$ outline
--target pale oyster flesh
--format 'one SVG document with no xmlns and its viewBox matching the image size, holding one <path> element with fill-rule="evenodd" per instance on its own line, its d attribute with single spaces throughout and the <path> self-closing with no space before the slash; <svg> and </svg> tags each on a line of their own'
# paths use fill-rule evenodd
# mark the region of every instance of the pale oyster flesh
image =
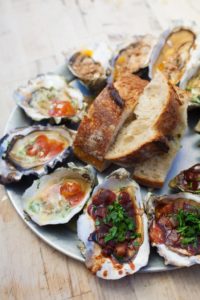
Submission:
<svg viewBox="0 0 200 300">
<path fill-rule="evenodd" d="M 46 175 L 37 180 L 35 180 L 31 187 L 26 190 L 22 197 L 24 204 L 24 210 L 31 218 L 35 222 L 40 225 L 57 224 L 61 224 L 69 222 L 72 217 L 82 209 L 89 197 L 94 184 L 96 176 L 93 168 L 89 166 L 83 167 L 78 167 L 71 163 L 69 163 L 67 168 L 60 168 L 56 170 L 50 175 Z"/>
<path fill-rule="evenodd" d="M 86 260 L 86 265 L 91 271 L 99 277 L 106 279 L 118 279 L 136 272 L 148 263 L 149 250 L 147 218 L 144 212 L 139 187 L 130 177 L 130 174 L 124 169 L 118 169 L 105 178 L 104 182 L 95 188 L 91 197 L 83 214 L 79 217 L 77 225 L 78 235 L 79 239 L 84 243 L 84 249 L 83 254 Z"/>
<path fill-rule="evenodd" d="M 38 125 L 17 129 L 7 134 L 1 139 L 0 144 L 1 157 L 0 158 L 0 181 L 3 183 L 7 183 L 20 180 L 22 176 L 32 174 L 38 176 L 48 173 L 48 168 L 54 168 L 58 162 L 61 162 L 69 155 L 74 136 L 74 132 L 69 130 L 62 126 L 36 126 Z"/>
<path fill-rule="evenodd" d="M 30 80 L 26 86 L 20 87 L 16 90 L 14 94 L 14 98 L 16 102 L 25 112 L 30 118 L 36 121 L 47 120 L 54 120 L 58 124 L 64 119 L 68 119 L 74 122 L 77 122 L 81 120 L 85 110 L 86 106 L 83 100 L 83 96 L 81 92 L 77 89 L 66 82 L 65 78 L 61 76 L 52 74 L 45 74 L 43 75 L 39 75 L 34 79 Z"/>
<path fill-rule="evenodd" d="M 156 247 L 158 252 L 165 260 L 165 264 L 169 264 L 177 266 L 190 266 L 194 264 L 200 264 L 200 233 L 199 229 L 200 217 L 200 196 L 188 193 L 179 193 L 177 194 L 160 196 L 152 196 L 154 195 L 147 196 L 146 210 L 149 218 L 149 233 L 151 244 Z"/>
</svg>

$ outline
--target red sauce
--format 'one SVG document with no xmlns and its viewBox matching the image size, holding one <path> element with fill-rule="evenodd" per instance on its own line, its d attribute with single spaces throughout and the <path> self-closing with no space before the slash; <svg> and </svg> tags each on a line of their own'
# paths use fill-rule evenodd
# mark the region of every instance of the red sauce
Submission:
<svg viewBox="0 0 200 300">
<path fill-rule="evenodd" d="M 84 192 L 82 190 L 81 185 L 77 182 L 65 182 L 60 188 L 60 194 L 69 202 L 71 206 L 75 206 L 80 203 L 84 196 Z"/>
<path fill-rule="evenodd" d="M 58 141 L 54 139 L 49 139 L 46 135 L 42 134 L 35 139 L 35 140 L 33 144 L 27 146 L 26 150 L 26 154 L 29 156 L 34 156 L 40 158 L 44 158 L 48 155 L 51 158 L 62 152 L 65 146 L 63 142 Z"/>
<path fill-rule="evenodd" d="M 70 101 L 64 101 L 58 100 L 54 99 L 56 100 L 52 100 L 51 108 L 50 108 L 49 112 L 48 112 L 50 116 L 57 117 L 63 117 L 61 116 L 71 117 L 75 115 L 76 114 L 76 110 L 75 109 L 72 105 Z"/>
</svg>

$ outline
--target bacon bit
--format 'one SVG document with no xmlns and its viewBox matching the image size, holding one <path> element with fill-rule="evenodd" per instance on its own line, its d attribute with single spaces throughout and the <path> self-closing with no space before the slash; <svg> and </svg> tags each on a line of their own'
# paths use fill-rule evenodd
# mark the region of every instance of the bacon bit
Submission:
<svg viewBox="0 0 200 300">
<path fill-rule="evenodd" d="M 104 270 L 103 275 L 105 277 L 107 277 L 108 274 L 107 270 Z"/>
<path fill-rule="evenodd" d="M 133 261 L 129 262 L 129 265 L 132 270 L 135 270 L 135 266 L 133 262 L 131 262 Z"/>
<path fill-rule="evenodd" d="M 153 224 L 150 228 L 150 238 L 151 242 L 158 244 L 160 244 L 164 243 L 165 239 L 164 238 L 164 233 L 160 226 L 156 225 L 158 224 Z"/>
<path fill-rule="evenodd" d="M 117 274 L 122 275 L 123 273 L 123 271 L 121 270 L 117 272 L 119 273 Z"/>
<path fill-rule="evenodd" d="M 51 107 L 48 113 L 50 116 L 59 117 L 65 116 L 67 117 L 71 117 L 75 115 L 76 114 L 76 110 L 75 109 L 72 105 L 70 101 L 65 101 L 57 100 L 53 99 L 52 102 Z"/>
</svg>

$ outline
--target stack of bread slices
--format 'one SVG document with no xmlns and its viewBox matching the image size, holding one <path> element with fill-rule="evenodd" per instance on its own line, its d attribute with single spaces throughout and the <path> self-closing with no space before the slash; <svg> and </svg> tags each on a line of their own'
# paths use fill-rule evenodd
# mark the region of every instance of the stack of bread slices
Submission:
<svg viewBox="0 0 200 300">
<path fill-rule="evenodd" d="M 151 82 L 145 81 L 134 75 L 130 74 L 124 74 L 115 82 L 106 86 L 103 91 L 99 94 L 90 107 L 87 114 L 83 119 L 79 127 L 73 146 L 75 155 L 83 161 L 92 164 L 97 170 L 102 171 L 111 163 L 127 167 L 133 167 L 133 177 L 140 183 L 147 186 L 158 188 L 162 187 L 170 167 L 176 154 L 180 147 L 181 142 L 187 123 L 187 97 L 184 92 L 170 84 L 161 72 L 157 72 Z"/>
</svg>

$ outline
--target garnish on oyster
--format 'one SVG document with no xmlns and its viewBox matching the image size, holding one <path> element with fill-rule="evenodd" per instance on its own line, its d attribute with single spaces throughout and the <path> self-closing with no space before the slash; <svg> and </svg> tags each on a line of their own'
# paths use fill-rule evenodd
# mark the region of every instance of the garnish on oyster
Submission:
<svg viewBox="0 0 200 300">
<path fill-rule="evenodd" d="M 14 94 L 14 98 L 16 102 L 25 112 L 30 118 L 36 121 L 47 120 L 54 120 L 55 123 L 58 124 L 63 120 L 69 119 L 74 122 L 78 122 L 81 120 L 85 110 L 85 104 L 83 100 L 83 96 L 80 91 L 67 83 L 64 77 L 54 74 L 46 74 L 42 75 L 38 75 L 35 79 L 30 80 L 26 86 L 20 87 L 16 90 Z"/>
<path fill-rule="evenodd" d="M 146 36 L 137 36 L 133 38 L 132 42 L 124 44 L 115 56 L 113 66 L 113 79 L 116 80 L 122 75 L 125 73 L 133 73 L 143 77 L 146 75 L 145 79 L 146 79 L 148 72 L 148 66 L 150 57 L 152 50 L 153 47 L 155 43 L 155 39 L 153 36 L 149 35 L 144 35 Z"/>
<path fill-rule="evenodd" d="M 26 190 L 22 197 L 24 204 L 24 210 L 31 218 L 34 222 L 40 225 L 57 224 L 61 224 L 69 222 L 72 217 L 82 209 L 89 197 L 96 178 L 94 170 L 91 166 L 82 167 L 78 167 L 72 163 L 68 163 L 68 168 L 59 168 L 52 173 L 44 176 L 39 179 L 34 181 L 31 187 Z"/>
<path fill-rule="evenodd" d="M 160 256 L 164 257 L 165 263 L 177 266 L 190 266 L 194 264 L 200 264 L 200 196 L 188 193 L 178 193 L 178 194 L 159 196 L 155 196 L 151 195 L 147 197 L 146 209 L 149 220 L 149 233 L 151 244 L 156 247 Z"/>
<path fill-rule="evenodd" d="M 87 86 L 94 91 L 98 91 L 102 89 L 106 84 L 107 74 L 109 65 L 109 61 L 111 58 L 112 52 L 110 48 L 106 44 L 102 42 L 102 43 L 95 44 L 88 48 L 87 49 L 83 49 L 74 53 L 68 60 L 68 67 L 71 72 L 74 76 L 78 78 Z"/>
<path fill-rule="evenodd" d="M 143 210 L 143 206 L 141 198 L 139 186 L 130 178 L 130 174 L 122 168 L 115 171 L 105 178 L 104 182 L 95 188 L 91 197 L 83 214 L 79 217 L 77 226 L 78 236 L 84 244 L 84 249 L 83 254 L 86 260 L 86 265 L 91 272 L 104 279 L 118 279 L 136 272 L 148 263 L 149 253 L 149 248 L 147 218 Z"/>
<path fill-rule="evenodd" d="M 194 25 L 192 24 L 176 23 L 162 33 L 159 39 L 152 52 L 149 67 L 149 77 L 152 78 L 155 72 L 159 70 L 164 73 L 167 78 L 174 84 L 178 84 L 181 80 L 183 76 L 187 66 L 193 54 L 197 49 L 197 44 L 199 47 L 199 34 Z"/>
<path fill-rule="evenodd" d="M 19 181 L 23 175 L 29 175 L 31 174 L 39 176 L 48 173 L 48 168 L 54 168 L 58 162 L 62 162 L 69 154 L 71 145 L 72 145 L 74 133 L 62 126 L 33 126 L 17 129 L 5 135 L 0 141 L 0 151 L 1 155 L 0 160 L 0 183 L 9 183 L 15 181 Z"/>
<path fill-rule="evenodd" d="M 186 170 L 182 171 L 169 182 L 169 186 L 174 189 L 178 189 L 185 192 L 196 193 L 200 193 L 200 164 L 197 164 L 193 166 Z"/>
</svg>

